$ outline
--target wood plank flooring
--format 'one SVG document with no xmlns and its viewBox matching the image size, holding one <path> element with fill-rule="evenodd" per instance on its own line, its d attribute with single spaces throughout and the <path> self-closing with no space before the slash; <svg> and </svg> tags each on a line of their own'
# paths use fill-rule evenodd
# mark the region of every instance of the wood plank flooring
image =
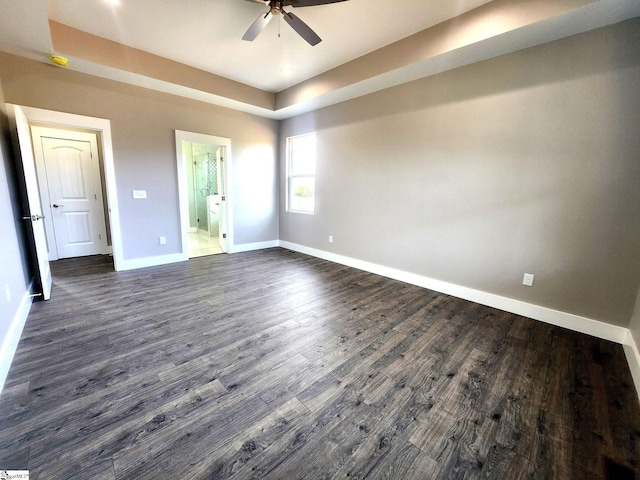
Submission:
<svg viewBox="0 0 640 480">
<path fill-rule="evenodd" d="M 282 249 L 198 258 L 185 263 L 116 274 L 107 256 L 55 261 L 53 299 L 33 305 L 0 401 L 0 469 L 29 469 L 33 479 L 367 479 L 573 479 L 640 478 L 640 407 L 621 346 L 438 293 Z"/>
</svg>

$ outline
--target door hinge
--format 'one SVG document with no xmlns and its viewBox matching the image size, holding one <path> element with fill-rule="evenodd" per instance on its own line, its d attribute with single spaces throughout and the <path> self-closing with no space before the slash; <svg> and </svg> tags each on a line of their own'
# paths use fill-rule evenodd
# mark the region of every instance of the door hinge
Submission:
<svg viewBox="0 0 640 480">
<path fill-rule="evenodd" d="M 102 239 L 101 234 L 98 235 L 100 240 Z"/>
<path fill-rule="evenodd" d="M 97 194 L 94 194 L 94 198 L 97 202 Z"/>
<path fill-rule="evenodd" d="M 227 238 L 227 234 L 225 233 L 223 233 L 223 238 L 226 239 Z"/>
</svg>

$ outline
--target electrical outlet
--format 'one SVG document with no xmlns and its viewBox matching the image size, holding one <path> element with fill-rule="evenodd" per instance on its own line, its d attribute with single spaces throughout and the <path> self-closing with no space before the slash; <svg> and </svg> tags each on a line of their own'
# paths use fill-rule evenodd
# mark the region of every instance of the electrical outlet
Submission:
<svg viewBox="0 0 640 480">
<path fill-rule="evenodd" d="M 333 235 L 330 235 L 328 239 L 329 243 L 333 243 L 334 239 L 333 240 Z"/>
<path fill-rule="evenodd" d="M 534 275 L 532 274 L 525 273 L 523 279 L 523 285 L 531 287 L 533 285 L 534 279 Z"/>
<path fill-rule="evenodd" d="M 160 245 L 165 245 L 166 243 L 166 237 L 162 236 L 160 238 L 159 236 L 159 241 Z"/>
</svg>

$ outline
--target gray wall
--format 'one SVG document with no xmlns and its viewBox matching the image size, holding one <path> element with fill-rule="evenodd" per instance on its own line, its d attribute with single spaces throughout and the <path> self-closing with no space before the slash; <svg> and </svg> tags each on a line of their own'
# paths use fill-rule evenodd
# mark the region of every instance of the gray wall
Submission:
<svg viewBox="0 0 640 480">
<path fill-rule="evenodd" d="M 223 136 L 232 139 L 234 231 L 236 244 L 281 239 L 389 266 L 465 286 L 625 326 L 629 325 L 638 293 L 640 274 L 640 157 L 640 108 L 640 21 L 636 20 L 452 71 L 284 121 L 281 125 L 281 149 L 286 136 L 317 130 L 319 153 L 317 210 L 314 216 L 286 214 L 281 194 L 278 219 L 275 148 L 279 129 L 278 122 L 0 54 L 0 72 L 7 102 L 111 119 L 125 259 L 177 253 L 180 239 L 173 129 Z M 2 271 L 24 291 L 25 273 L 23 258 L 5 270 L 4 252 Z M 146 188 L 151 202 L 133 201 L 130 190 Z M 520 286 L 524 271 L 537 275 L 533 289 Z M 1 240 L 10 243 L 3 251 L 18 252 L 16 232 Z M 3 225 L 14 218 L 3 200 L 0 212 Z M 11 195 L 1 171 L 0 195 Z M 284 193 L 284 162 L 280 163 L 279 181 Z M 167 246 L 158 245 L 158 236 L 167 236 Z M 335 244 L 327 243 L 327 235 L 335 236 Z"/>
<path fill-rule="evenodd" d="M 0 75 L 3 79 L 6 101 L 10 103 L 109 119 L 111 124 L 124 259 L 134 259 L 179 253 L 181 240 L 174 129 L 231 138 L 232 146 L 232 193 L 235 245 L 274 240 L 278 238 L 277 181 L 276 175 L 278 122 L 204 103 L 185 99 L 42 64 L 0 52 Z M 133 189 L 147 191 L 148 201 L 133 200 Z M 159 236 L 166 236 L 167 245 L 159 245 Z"/>
<path fill-rule="evenodd" d="M 21 214 L 15 168 L 10 141 L 9 129 L 1 83 L 0 84 L 0 223 L 2 230 L 0 237 L 0 345 L 5 341 L 12 321 L 19 312 L 21 302 L 27 293 L 30 280 L 25 252 L 23 227 L 19 218 Z M 6 297 L 8 291 L 10 299 Z"/>
<path fill-rule="evenodd" d="M 318 141 L 317 203 L 315 216 L 285 213 L 284 194 L 280 197 L 280 239 L 404 270 L 440 280 L 627 327 L 637 298 L 640 274 L 640 23 L 638 19 L 462 68 L 290 119 L 282 122 L 280 151 L 284 154 L 284 138 L 316 130 Z M 521 286 L 524 272 L 536 274 L 534 288 Z M 280 162 L 280 189 L 285 190 L 285 161 Z M 328 235 L 333 235 L 336 243 L 328 244 Z"/>
</svg>

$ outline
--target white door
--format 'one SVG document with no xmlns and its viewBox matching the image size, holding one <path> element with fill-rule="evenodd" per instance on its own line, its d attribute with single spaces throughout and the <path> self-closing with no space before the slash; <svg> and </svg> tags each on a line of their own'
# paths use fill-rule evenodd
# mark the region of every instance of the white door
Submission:
<svg viewBox="0 0 640 480">
<path fill-rule="evenodd" d="M 47 225 L 49 243 L 50 259 L 75 257 L 105 253 L 106 234 L 96 135 L 82 132 L 61 131 L 40 127 L 33 127 L 32 132 L 40 176 L 40 184 L 43 200 L 47 202 L 50 210 L 50 220 Z"/>
<path fill-rule="evenodd" d="M 37 259 L 37 270 L 44 300 L 48 300 L 51 295 L 52 277 L 48 259 L 47 243 L 46 239 L 43 219 L 44 219 L 38 187 L 34 156 L 28 122 L 26 117 L 20 107 L 14 105 L 12 119 L 15 123 L 15 127 L 21 156 L 29 209 L 28 215 L 22 218 L 31 223 Z"/>
<path fill-rule="evenodd" d="M 227 203 L 226 180 L 226 147 L 222 146 L 217 150 L 217 169 L 219 208 L 218 222 L 220 246 L 223 252 L 228 253 L 228 240 L 226 218 L 227 220 Z"/>
</svg>

